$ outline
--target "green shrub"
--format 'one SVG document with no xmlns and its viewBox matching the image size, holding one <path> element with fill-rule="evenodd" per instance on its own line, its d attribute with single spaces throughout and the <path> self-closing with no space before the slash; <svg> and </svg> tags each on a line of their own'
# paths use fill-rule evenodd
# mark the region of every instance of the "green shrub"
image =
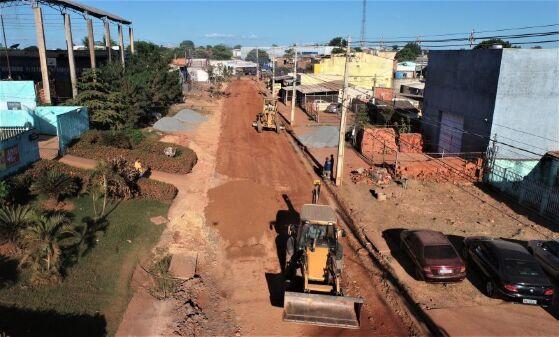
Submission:
<svg viewBox="0 0 559 337">
<path fill-rule="evenodd" d="M 137 145 L 141 143 L 145 138 L 145 136 L 140 130 L 136 129 L 128 129 L 124 130 L 124 132 L 127 136 L 129 140 L 132 145 Z"/>
<path fill-rule="evenodd" d="M 32 184 L 31 188 L 34 192 L 45 195 L 54 200 L 61 201 L 63 197 L 72 196 L 78 191 L 78 185 L 75 178 L 72 177 L 65 173 L 57 171 L 47 171 L 37 177 L 36 181 Z"/>
<path fill-rule="evenodd" d="M 102 132 L 98 143 L 101 145 L 106 146 L 114 147 L 122 149 L 131 149 L 132 147 L 131 141 L 128 135 L 121 131 L 108 131 Z"/>
</svg>

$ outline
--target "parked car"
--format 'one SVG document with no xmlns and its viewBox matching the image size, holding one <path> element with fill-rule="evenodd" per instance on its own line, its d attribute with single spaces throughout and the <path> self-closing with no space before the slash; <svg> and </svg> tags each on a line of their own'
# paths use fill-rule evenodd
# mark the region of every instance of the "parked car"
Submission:
<svg viewBox="0 0 559 337">
<path fill-rule="evenodd" d="M 528 248 L 540 265 L 548 274 L 552 278 L 559 282 L 559 241 L 557 240 L 544 241 L 538 240 L 533 240 L 528 242 Z"/>
<path fill-rule="evenodd" d="M 533 256 L 520 244 L 504 240 L 485 237 L 469 237 L 464 240 L 464 254 L 467 258 L 468 266 L 471 273 L 473 265 L 477 266 L 484 278 L 484 285 L 486 294 L 491 297 L 498 298 L 529 304 L 545 306 L 550 305 L 553 297 L 553 286 Z"/>
<path fill-rule="evenodd" d="M 400 233 L 401 247 L 410 258 L 414 265 L 414 271 L 416 279 L 434 282 L 439 282 L 462 281 L 466 275 L 466 270 L 465 265 L 454 247 L 445 235 L 441 232 L 429 230 L 405 230 Z"/>
<path fill-rule="evenodd" d="M 336 114 L 340 112 L 340 104 L 336 103 L 332 103 L 330 104 L 329 104 L 325 111 L 329 113 L 336 113 Z"/>
<path fill-rule="evenodd" d="M 331 102 L 329 102 L 322 100 L 318 99 L 320 100 L 314 100 L 312 103 L 313 110 L 314 109 L 318 111 L 325 111 L 328 106 L 329 106 Z"/>
</svg>

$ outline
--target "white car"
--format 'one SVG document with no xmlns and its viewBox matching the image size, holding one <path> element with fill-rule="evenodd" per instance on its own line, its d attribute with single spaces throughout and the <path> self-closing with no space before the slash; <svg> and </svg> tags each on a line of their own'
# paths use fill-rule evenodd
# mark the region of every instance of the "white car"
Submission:
<svg viewBox="0 0 559 337">
<path fill-rule="evenodd" d="M 323 100 L 316 100 L 312 102 L 312 106 L 314 110 L 321 111 L 325 111 L 331 103 Z"/>
</svg>

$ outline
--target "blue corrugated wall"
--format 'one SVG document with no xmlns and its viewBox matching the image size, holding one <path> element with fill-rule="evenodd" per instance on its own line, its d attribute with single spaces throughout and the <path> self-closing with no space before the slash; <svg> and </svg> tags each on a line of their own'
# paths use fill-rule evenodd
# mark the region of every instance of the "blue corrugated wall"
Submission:
<svg viewBox="0 0 559 337">
<path fill-rule="evenodd" d="M 9 175 L 14 173 L 40 159 L 37 140 L 31 140 L 29 136 L 37 131 L 32 129 L 21 134 L 3 141 L 0 141 L 0 179 L 2 179 Z M 12 149 L 17 146 L 17 151 L 19 155 L 19 161 L 15 164 L 10 166 L 4 167 L 5 150 Z"/>
</svg>

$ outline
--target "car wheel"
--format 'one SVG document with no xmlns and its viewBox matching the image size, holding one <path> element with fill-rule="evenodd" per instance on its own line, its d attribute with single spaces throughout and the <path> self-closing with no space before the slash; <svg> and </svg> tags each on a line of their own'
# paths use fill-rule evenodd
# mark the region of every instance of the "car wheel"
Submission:
<svg viewBox="0 0 559 337">
<path fill-rule="evenodd" d="M 496 290 L 495 283 L 491 280 L 487 280 L 485 286 L 486 295 L 492 298 L 496 298 Z"/>
</svg>

